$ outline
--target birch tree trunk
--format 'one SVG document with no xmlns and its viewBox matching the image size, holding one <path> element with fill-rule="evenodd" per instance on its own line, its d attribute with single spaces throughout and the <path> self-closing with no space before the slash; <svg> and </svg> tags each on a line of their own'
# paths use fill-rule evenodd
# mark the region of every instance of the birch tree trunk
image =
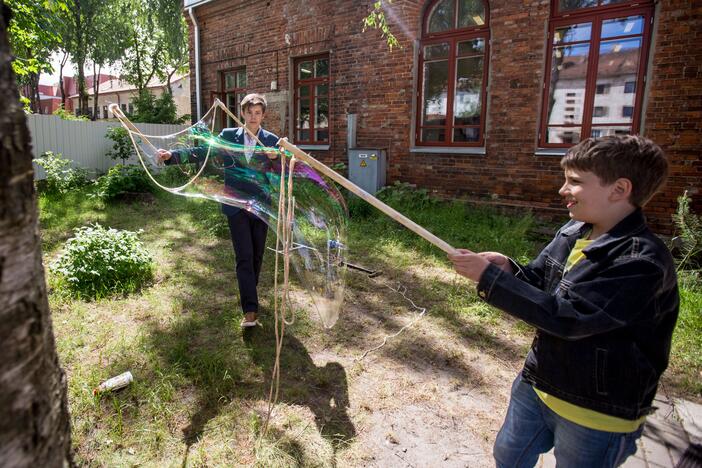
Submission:
<svg viewBox="0 0 702 468">
<path fill-rule="evenodd" d="M 29 134 L 11 67 L 6 25 L 9 18 L 9 9 L 0 1 L 0 117 L 0 465 L 11 467 L 61 467 L 72 464 L 70 441 L 70 421 L 68 411 L 65 374 L 59 366 L 49 312 L 41 255 L 37 221 L 37 208 L 33 178 Z"/>
</svg>

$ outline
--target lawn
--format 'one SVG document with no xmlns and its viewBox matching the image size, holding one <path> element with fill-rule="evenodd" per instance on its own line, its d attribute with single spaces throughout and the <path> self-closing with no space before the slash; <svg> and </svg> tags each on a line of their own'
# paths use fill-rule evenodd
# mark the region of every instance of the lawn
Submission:
<svg viewBox="0 0 702 468">
<path fill-rule="evenodd" d="M 74 228 L 93 222 L 120 229 L 137 230 L 157 265 L 154 282 L 136 294 L 90 302 L 74 300 L 51 288 L 49 297 L 60 360 L 67 372 L 77 463 L 86 466 L 356 466 L 397 462 L 397 458 L 383 459 L 374 438 L 392 446 L 400 430 L 387 418 L 400 413 L 417 432 L 424 425 L 459 447 L 470 438 L 459 421 L 449 430 L 440 416 L 433 422 L 426 409 L 445 405 L 453 394 L 465 406 L 480 400 L 484 405 L 469 410 L 480 418 L 469 423 L 476 445 L 488 454 L 503 412 L 510 381 L 527 349 L 532 330 L 479 301 L 467 282 L 453 274 L 444 254 L 391 220 L 354 201 L 349 235 L 351 262 L 384 271 L 378 281 L 350 272 L 345 312 L 333 330 L 325 331 L 302 313 L 288 330 L 282 356 L 281 395 L 267 438 L 259 438 L 265 413 L 274 355 L 273 323 L 269 313 L 262 329 L 243 335 L 237 324 L 240 318 L 231 244 L 217 204 L 160 193 L 137 201 L 104 204 L 79 190 L 63 196 L 40 196 L 40 221 L 45 266 L 55 258 Z M 437 203 L 422 193 L 400 188 L 387 195 L 391 204 L 451 244 L 481 250 L 498 250 L 526 262 L 546 240 L 532 234 L 536 221 L 528 214 L 517 216 L 459 203 Z M 672 360 L 665 382 L 672 394 L 700 400 L 702 287 L 698 278 L 684 275 L 681 317 L 675 338 Z M 427 309 L 427 315 L 415 326 L 363 360 L 358 357 L 415 317 L 405 298 L 387 288 L 400 282 L 407 288 L 406 296 Z M 136 380 L 125 390 L 96 397 L 91 390 L 103 380 L 130 369 Z M 272 311 L 273 255 L 267 252 L 260 287 L 264 311 Z M 411 422 L 415 408 L 423 419 Z"/>
</svg>

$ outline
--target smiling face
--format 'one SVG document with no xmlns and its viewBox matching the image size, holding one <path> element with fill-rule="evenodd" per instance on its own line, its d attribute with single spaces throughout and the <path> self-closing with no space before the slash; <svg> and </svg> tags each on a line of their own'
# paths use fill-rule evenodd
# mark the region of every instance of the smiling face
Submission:
<svg viewBox="0 0 702 468">
<path fill-rule="evenodd" d="M 593 228 L 591 238 L 597 237 L 611 228 L 621 219 L 622 203 L 631 206 L 622 195 L 629 195 L 622 192 L 622 185 L 629 182 L 625 179 L 619 179 L 611 184 L 603 184 L 600 178 L 592 172 L 570 168 L 565 170 L 565 182 L 558 192 L 564 199 L 572 219 L 592 224 Z"/>
</svg>

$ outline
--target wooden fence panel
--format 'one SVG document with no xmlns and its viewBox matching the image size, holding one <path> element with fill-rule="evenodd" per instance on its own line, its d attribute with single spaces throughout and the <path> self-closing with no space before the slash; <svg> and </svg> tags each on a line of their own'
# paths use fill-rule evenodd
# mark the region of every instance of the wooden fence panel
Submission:
<svg viewBox="0 0 702 468">
<path fill-rule="evenodd" d="M 106 172 L 111 167 L 122 162 L 113 160 L 106 155 L 115 143 L 105 136 L 109 128 L 121 125 L 118 121 L 103 122 L 81 121 L 68 121 L 52 115 L 31 114 L 26 116 L 32 142 L 32 150 L 34 160 L 47 151 L 62 154 L 64 158 L 72 160 L 75 167 L 82 167 L 88 170 L 93 177 Z M 165 135 L 178 132 L 187 127 L 183 125 L 145 124 L 136 124 L 145 134 L 158 135 Z M 34 163 L 35 179 L 41 179 L 46 178 L 43 169 Z M 138 163 L 137 159 L 133 157 L 127 163 Z"/>
</svg>

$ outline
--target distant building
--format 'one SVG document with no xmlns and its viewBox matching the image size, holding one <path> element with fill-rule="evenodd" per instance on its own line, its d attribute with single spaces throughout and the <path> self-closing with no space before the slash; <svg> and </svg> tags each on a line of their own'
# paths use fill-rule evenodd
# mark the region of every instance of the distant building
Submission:
<svg viewBox="0 0 702 468">
<path fill-rule="evenodd" d="M 113 103 L 118 104 L 124 113 L 132 113 L 134 109 L 134 101 L 138 94 L 136 87 L 117 78 L 114 78 L 101 83 L 99 87 L 97 120 L 115 117 L 108 112 L 108 106 Z M 189 79 L 187 75 L 172 77 L 171 87 L 177 111 L 179 117 L 190 113 L 190 90 Z M 158 98 L 167 88 L 167 83 L 154 78 L 147 86 L 148 90 Z M 94 94 L 92 87 L 88 89 L 89 113 L 92 117 Z M 74 110 L 78 105 L 78 96 L 75 92 L 70 98 Z"/>
<path fill-rule="evenodd" d="M 52 85 L 39 84 L 40 104 L 40 108 L 39 112 L 42 114 L 51 114 L 61 107 L 62 98 L 59 81 Z M 63 79 L 66 101 L 65 110 L 72 113 L 74 109 L 70 96 L 77 94 L 77 78 L 69 76 L 64 76 Z M 100 74 L 98 77 L 100 84 L 117 77 L 106 74 Z M 86 77 L 86 89 L 92 88 L 94 77 L 91 75 Z M 25 86 L 22 91 L 23 96 L 29 96 L 31 93 L 29 86 Z"/>
</svg>

